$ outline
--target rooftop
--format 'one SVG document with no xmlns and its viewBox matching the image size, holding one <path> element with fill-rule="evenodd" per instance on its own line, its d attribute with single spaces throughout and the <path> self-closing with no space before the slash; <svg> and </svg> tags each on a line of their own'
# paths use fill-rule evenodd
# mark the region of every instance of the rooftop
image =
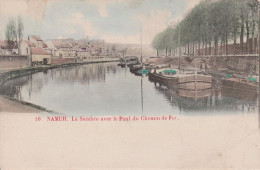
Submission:
<svg viewBox="0 0 260 170">
<path fill-rule="evenodd" d="M 31 54 L 34 55 L 50 55 L 48 53 L 41 48 L 35 47 L 31 47 Z"/>
<path fill-rule="evenodd" d="M 31 35 L 32 38 L 38 41 L 42 41 L 42 40 L 39 36 L 35 35 Z"/>
</svg>

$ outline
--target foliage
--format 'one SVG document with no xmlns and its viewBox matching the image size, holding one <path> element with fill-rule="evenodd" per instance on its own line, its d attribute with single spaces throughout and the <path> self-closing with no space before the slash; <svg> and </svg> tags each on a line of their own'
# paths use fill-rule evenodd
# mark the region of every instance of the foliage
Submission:
<svg viewBox="0 0 260 170">
<path fill-rule="evenodd" d="M 6 27 L 5 35 L 8 46 L 9 51 L 10 50 L 14 48 L 15 46 L 17 34 L 16 30 L 16 26 L 15 21 L 14 19 L 10 19 Z"/>
<path fill-rule="evenodd" d="M 191 10 L 181 22 L 180 21 L 174 29 L 169 27 L 155 37 L 152 44 L 154 48 L 158 50 L 169 49 L 175 49 L 182 46 L 188 45 L 194 42 L 201 45 L 201 42 L 205 46 L 213 44 L 215 47 L 219 45 L 219 43 L 227 45 L 231 39 L 235 45 L 237 40 L 240 36 L 240 44 L 243 44 L 243 40 L 246 35 L 247 40 L 256 36 L 258 21 L 258 8 L 259 4 L 257 0 L 203 0 Z"/>
<path fill-rule="evenodd" d="M 14 18 L 10 19 L 6 27 L 5 34 L 6 39 L 8 46 L 8 48 L 10 51 L 16 47 L 18 47 L 18 52 L 20 55 L 20 46 L 23 38 L 23 34 L 24 26 L 22 20 L 20 16 L 17 17 L 17 22 Z"/>
</svg>

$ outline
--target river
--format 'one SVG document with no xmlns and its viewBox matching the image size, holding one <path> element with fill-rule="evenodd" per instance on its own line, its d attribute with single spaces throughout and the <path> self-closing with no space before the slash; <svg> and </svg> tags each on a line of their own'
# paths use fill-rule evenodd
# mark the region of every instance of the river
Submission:
<svg viewBox="0 0 260 170">
<path fill-rule="evenodd" d="M 153 115 L 153 116 L 165 114 L 170 115 L 185 115 L 189 116 L 198 115 L 243 114 L 251 113 L 257 111 L 257 99 L 253 96 L 237 96 L 237 92 L 232 92 L 223 89 L 219 90 L 212 89 L 210 96 L 199 99 L 180 97 L 177 92 L 166 87 L 150 81 L 147 76 L 136 76 L 130 72 L 128 68 L 121 68 L 115 63 L 98 63 L 96 64 L 90 64 L 53 69 L 17 78 L 4 83 L 0 90 L 1 94 L 17 99 L 33 103 L 54 111 L 68 115 L 96 116 L 103 115 Z"/>
</svg>

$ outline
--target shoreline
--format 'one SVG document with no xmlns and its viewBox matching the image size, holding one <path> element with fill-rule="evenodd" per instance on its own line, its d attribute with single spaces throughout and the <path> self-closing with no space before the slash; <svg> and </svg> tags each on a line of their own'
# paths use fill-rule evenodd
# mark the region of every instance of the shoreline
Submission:
<svg viewBox="0 0 260 170">
<path fill-rule="evenodd" d="M 83 65 L 87 64 L 104 63 L 113 62 L 117 62 L 120 60 L 109 60 L 103 61 L 105 60 L 100 61 L 96 60 L 96 61 L 85 62 L 79 63 L 70 63 L 57 65 L 53 65 L 39 66 L 33 67 L 31 66 L 24 68 L 15 69 L 1 73 L 0 74 L 0 86 L 2 86 L 6 81 L 30 74 L 34 74 L 34 73 L 46 71 L 52 69 L 59 68 L 63 68 L 71 66 Z M 12 104 L 10 104 L 14 102 L 16 103 L 20 106 L 17 106 L 22 109 L 21 112 L 29 110 L 27 108 L 35 109 L 35 111 L 44 112 L 55 114 L 58 112 L 50 110 L 39 105 L 36 105 L 32 103 L 24 101 L 11 98 L 7 96 L 3 95 L 0 94 L 0 104 L 5 103 L 7 107 L 3 107 L 4 109 L 0 111 L 1 112 L 5 111 L 12 110 Z"/>
<path fill-rule="evenodd" d="M 2 110 L 0 110 L 0 112 L 8 110 L 12 110 L 11 107 L 12 103 L 16 103 L 22 110 L 19 112 L 23 112 L 26 111 L 28 107 L 34 110 L 34 109 L 40 112 L 45 112 L 54 114 L 56 113 L 57 115 L 57 112 L 55 111 L 49 110 L 46 108 L 39 105 L 38 105 L 28 102 L 21 100 L 15 99 L 7 96 L 1 95 L 0 96 L 0 104 L 4 103 L 9 107 L 4 107 L 4 109 Z"/>
<path fill-rule="evenodd" d="M 22 76 L 39 72 L 57 68 L 73 66 L 80 65 L 91 64 L 100 63 L 117 62 L 120 60 L 118 59 L 116 60 L 98 60 L 86 62 L 76 63 L 71 63 L 56 65 L 47 65 L 33 66 L 23 67 L 25 68 L 12 69 L 12 70 L 0 73 L 0 86 L 7 81 L 18 77 Z"/>
</svg>

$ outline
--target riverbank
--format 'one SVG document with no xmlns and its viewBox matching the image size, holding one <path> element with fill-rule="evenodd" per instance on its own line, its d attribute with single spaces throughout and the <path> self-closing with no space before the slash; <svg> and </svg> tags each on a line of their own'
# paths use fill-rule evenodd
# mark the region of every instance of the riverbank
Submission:
<svg viewBox="0 0 260 170">
<path fill-rule="evenodd" d="M 4 112 L 19 113 L 39 113 L 44 111 L 38 108 L 38 109 L 30 105 L 25 105 L 27 104 L 23 103 L 17 101 L 11 100 L 2 96 L 0 96 L 0 112 Z"/>
<path fill-rule="evenodd" d="M 227 74 L 237 74 L 242 76 L 253 75 L 258 75 L 258 65 L 255 63 L 258 63 L 256 56 L 241 56 L 237 55 L 239 56 L 184 56 L 180 57 L 180 67 L 183 69 L 193 69 L 198 68 L 212 72 L 215 72 Z M 152 62 L 149 62 L 158 65 L 162 64 L 169 65 L 170 65 L 177 68 L 179 67 L 179 58 L 177 57 L 164 57 Z"/>
<path fill-rule="evenodd" d="M 117 58 L 110 58 L 109 60 L 107 59 L 98 59 L 85 62 L 75 63 L 71 63 L 56 65 L 49 65 L 31 66 L 18 69 L 9 70 L 11 69 L 9 69 L 5 71 L 2 71 L 2 73 L 0 73 L 0 86 L 5 82 L 11 79 L 13 79 L 22 76 L 35 73 L 38 72 L 45 71 L 51 69 L 53 69 L 61 67 L 67 67 L 71 66 L 88 64 L 99 63 L 113 62 L 117 62 L 120 60 Z"/>
<path fill-rule="evenodd" d="M 105 59 L 94 60 L 86 62 L 78 63 L 73 63 L 57 65 L 51 65 L 33 66 L 17 69 L 2 71 L 2 73 L 0 73 L 0 86 L 7 81 L 13 79 L 18 78 L 18 77 L 45 71 L 52 69 L 71 66 L 88 64 L 99 63 L 113 62 L 117 62 L 118 60 L 116 57 L 115 59 L 103 60 Z M 12 99 L 6 96 L 1 96 L 1 93 L 0 96 L 0 113 L 1 111 L 14 112 L 19 112 L 19 109 L 21 109 L 20 112 L 28 112 L 26 111 L 40 112 L 44 111 L 45 112 L 54 112 L 47 110 L 47 109 L 37 105 L 32 104 L 28 102 L 20 101 L 21 100 Z M 15 106 L 16 107 L 18 108 L 16 110 Z"/>
</svg>

